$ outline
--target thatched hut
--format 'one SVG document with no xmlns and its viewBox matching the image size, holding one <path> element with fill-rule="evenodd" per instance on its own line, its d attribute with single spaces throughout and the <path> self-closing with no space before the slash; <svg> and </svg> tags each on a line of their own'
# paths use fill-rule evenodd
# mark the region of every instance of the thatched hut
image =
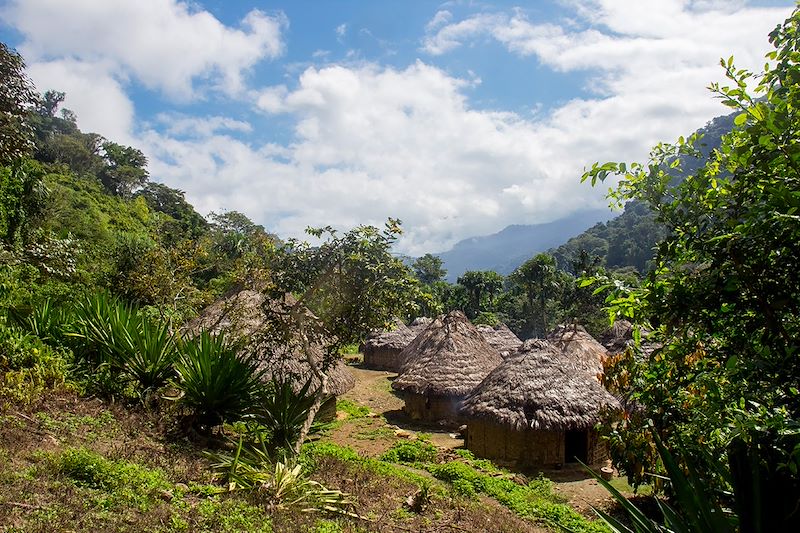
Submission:
<svg viewBox="0 0 800 533">
<path fill-rule="evenodd" d="M 518 350 L 523 343 L 505 324 L 501 323 L 495 326 L 483 325 L 476 326 L 488 343 L 498 350 L 503 358 L 507 357 Z"/>
<path fill-rule="evenodd" d="M 499 352 L 488 343 L 462 312 L 453 310 L 447 315 L 436 319 L 405 348 L 400 357 L 405 359 L 402 371 L 392 385 L 395 390 L 402 391 L 405 402 L 405 410 L 412 418 L 428 421 L 444 420 L 454 422 L 460 419 L 459 408 L 461 400 L 494 368 L 503 360 Z"/>
<path fill-rule="evenodd" d="M 372 333 L 367 339 L 362 348 L 364 366 L 373 369 L 397 372 L 401 366 L 399 356 L 403 349 L 414 340 L 417 334 L 398 319 L 393 330 Z"/>
<path fill-rule="evenodd" d="M 266 368 L 268 378 L 287 379 L 292 381 L 297 391 L 310 378 L 312 391 L 320 384 L 297 343 L 277 342 L 267 336 L 264 332 L 265 317 L 263 307 L 266 302 L 266 296 L 258 291 L 250 290 L 241 290 L 221 298 L 206 308 L 203 312 L 184 327 L 184 333 L 189 336 L 197 335 L 202 329 L 215 334 L 224 333 L 232 342 L 245 342 L 243 350 L 257 354 L 262 368 Z M 324 402 L 317 415 L 317 420 L 331 420 L 335 418 L 337 397 L 345 393 L 355 386 L 355 377 L 343 362 L 339 360 L 329 372 L 328 388 L 331 398 Z M 324 354 L 322 347 L 318 345 L 311 345 L 312 353 L 316 361 L 322 362 Z"/>
<path fill-rule="evenodd" d="M 606 348 L 591 336 L 582 326 L 576 324 L 558 325 L 545 339 L 561 350 L 566 355 L 575 362 L 578 367 L 583 369 L 596 377 L 599 382 L 604 370 L 604 363 L 609 354 Z"/>
<path fill-rule="evenodd" d="M 509 462 L 522 467 L 552 467 L 579 460 L 589 464 L 598 464 L 608 458 L 607 447 L 600 441 L 594 428 L 604 410 L 620 410 L 620 403 L 594 379 L 561 351 L 546 341 L 536 339 L 526 342 L 520 350 L 509 357 L 489 374 L 464 401 L 462 409 L 467 418 L 466 447 L 478 456 Z"/>
</svg>

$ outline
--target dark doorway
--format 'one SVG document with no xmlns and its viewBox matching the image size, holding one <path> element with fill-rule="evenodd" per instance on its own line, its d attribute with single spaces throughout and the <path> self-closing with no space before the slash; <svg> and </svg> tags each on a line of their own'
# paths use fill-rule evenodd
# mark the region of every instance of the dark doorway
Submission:
<svg viewBox="0 0 800 533">
<path fill-rule="evenodd" d="M 588 454 L 588 431 L 566 431 L 565 436 L 565 462 L 569 463 L 573 463 L 579 460 L 587 464 Z"/>
</svg>

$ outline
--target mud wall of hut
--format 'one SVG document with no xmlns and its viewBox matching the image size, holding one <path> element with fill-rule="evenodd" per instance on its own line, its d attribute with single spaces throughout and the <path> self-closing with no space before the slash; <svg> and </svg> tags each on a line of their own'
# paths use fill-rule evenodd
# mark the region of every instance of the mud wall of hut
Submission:
<svg viewBox="0 0 800 533">
<path fill-rule="evenodd" d="M 460 399 L 448 397 L 426 396 L 414 393 L 406 392 L 402 395 L 405 403 L 404 410 L 412 419 L 430 422 L 436 422 L 441 420 L 445 420 L 453 422 L 460 420 Z"/>
<path fill-rule="evenodd" d="M 588 436 L 588 464 L 593 465 L 601 464 L 607 461 L 610 457 L 609 449 L 606 441 L 602 440 L 597 431 L 591 430 Z"/>
<path fill-rule="evenodd" d="M 514 463 L 520 466 L 532 466 L 553 467 L 565 463 L 565 431 L 532 430 L 516 431 L 507 426 L 484 420 L 469 420 L 465 446 L 477 456 Z M 588 464 L 600 464 L 608 458 L 608 450 L 595 431 L 589 431 L 587 455 Z"/>
<path fill-rule="evenodd" d="M 396 348 L 386 347 L 374 347 L 366 345 L 363 352 L 363 365 L 367 368 L 379 370 L 386 370 L 396 372 L 399 370 L 399 355 L 402 350 Z"/>
</svg>

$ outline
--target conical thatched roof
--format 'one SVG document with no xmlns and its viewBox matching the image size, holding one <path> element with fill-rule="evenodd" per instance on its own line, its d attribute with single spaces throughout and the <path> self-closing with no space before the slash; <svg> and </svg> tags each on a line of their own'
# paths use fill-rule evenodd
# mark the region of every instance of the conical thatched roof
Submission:
<svg viewBox="0 0 800 533">
<path fill-rule="evenodd" d="M 462 411 L 469 417 L 489 419 L 517 430 L 530 429 L 553 430 L 578 430 L 592 427 L 600 421 L 600 413 L 605 409 L 621 410 L 619 402 L 590 375 L 576 366 L 574 361 L 548 342 L 539 339 L 526 342 L 522 349 L 509 357 L 489 374 L 463 402 Z"/>
<path fill-rule="evenodd" d="M 417 335 L 426 329 L 433 321 L 433 319 L 428 317 L 418 317 L 411 322 L 407 327 L 416 335 Z"/>
<path fill-rule="evenodd" d="M 523 343 L 505 324 L 501 323 L 493 327 L 488 325 L 478 325 L 477 328 L 481 333 L 490 345 L 499 351 L 503 358 L 507 357 L 518 350 Z"/>
<path fill-rule="evenodd" d="M 629 345 L 633 342 L 633 327 L 632 323 L 626 320 L 616 320 L 611 327 L 600 335 L 599 342 L 612 354 L 617 354 L 625 351 Z"/>
<path fill-rule="evenodd" d="M 204 330 L 214 334 L 224 333 L 232 341 L 251 340 L 249 344 L 245 344 L 244 350 L 257 353 L 262 365 L 267 368 L 269 376 L 291 378 L 299 389 L 311 375 L 311 368 L 298 347 L 271 341 L 265 337 L 263 330 L 265 319 L 262 307 L 266 301 L 266 296 L 258 291 L 250 290 L 241 290 L 221 298 L 209 306 L 197 317 L 191 321 L 183 328 L 186 335 L 195 336 Z M 355 377 L 343 362 L 339 360 L 329 372 L 328 390 L 330 394 L 340 396 L 355 386 Z M 319 345 L 312 345 L 312 351 L 317 361 L 322 361 L 325 352 Z M 318 380 L 314 378 L 311 385 L 312 389 L 318 385 Z M 288 300 L 292 300 L 291 295 L 287 295 Z"/>
<path fill-rule="evenodd" d="M 570 358 L 574 360 L 577 366 L 598 377 L 603 374 L 603 364 L 608 355 L 607 349 L 591 336 L 582 326 L 574 324 L 558 325 L 551 333 L 547 335 L 546 339 Z"/>
<path fill-rule="evenodd" d="M 370 351 L 390 349 L 400 351 L 406 347 L 417 335 L 401 321 L 396 321 L 394 329 L 387 331 L 380 331 L 371 333 L 368 337 L 364 344 L 363 351 L 365 355 Z"/>
<path fill-rule="evenodd" d="M 401 356 L 405 361 L 400 376 L 391 384 L 394 389 L 425 395 L 444 396 L 465 396 L 494 368 L 501 362 L 502 358 L 496 349 L 489 345 L 480 333 L 460 311 L 452 311 L 447 315 L 436 319 L 402 351 Z"/>
</svg>

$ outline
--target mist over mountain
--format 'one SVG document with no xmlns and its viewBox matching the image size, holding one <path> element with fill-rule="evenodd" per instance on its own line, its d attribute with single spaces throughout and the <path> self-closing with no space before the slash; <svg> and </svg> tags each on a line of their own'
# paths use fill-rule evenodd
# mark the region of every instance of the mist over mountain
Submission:
<svg viewBox="0 0 800 533">
<path fill-rule="evenodd" d="M 608 209 L 585 210 L 549 223 L 529 225 L 511 225 L 494 234 L 469 238 L 456 243 L 451 250 L 436 255 L 442 259 L 447 270 L 447 280 L 453 282 L 463 273 L 470 270 L 493 270 L 504 275 L 509 274 L 532 255 L 556 247 L 598 223 L 607 221 L 613 217 L 614 213 Z"/>
</svg>

